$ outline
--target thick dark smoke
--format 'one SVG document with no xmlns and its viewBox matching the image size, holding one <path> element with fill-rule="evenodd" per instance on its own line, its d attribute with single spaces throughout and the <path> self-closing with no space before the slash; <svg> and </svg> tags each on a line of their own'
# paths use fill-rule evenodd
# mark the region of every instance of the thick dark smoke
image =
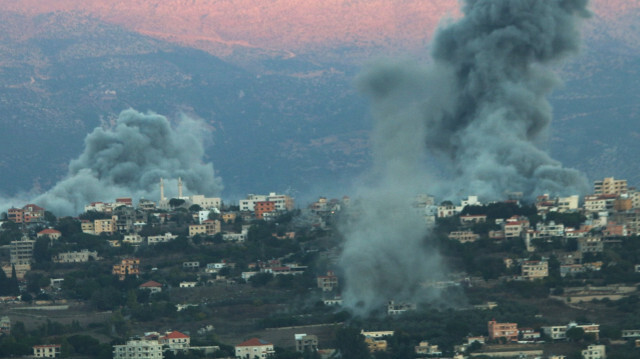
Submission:
<svg viewBox="0 0 640 359">
<path fill-rule="evenodd" d="M 538 147 L 543 140 L 553 114 L 547 96 L 560 81 L 550 68 L 579 50 L 580 38 L 578 23 L 589 15 L 586 0 L 465 0 L 463 7 L 463 18 L 440 29 L 434 38 L 431 65 L 385 64 L 374 67 L 360 78 L 361 89 L 372 98 L 376 120 L 373 148 L 378 180 L 374 186 L 363 191 L 365 207 L 359 209 L 359 218 L 344 229 L 347 238 L 342 259 L 346 277 L 345 303 L 361 313 L 366 313 L 386 299 L 415 300 L 420 284 L 440 274 L 436 256 L 424 255 L 423 242 L 428 230 L 404 229 L 409 223 L 395 220 L 393 213 L 406 206 L 411 192 L 420 193 L 426 189 L 442 198 L 456 199 L 466 195 L 477 195 L 486 200 L 502 199 L 507 192 L 521 192 L 527 199 L 539 194 L 584 194 L 588 188 L 586 178 L 577 171 L 564 168 Z M 445 181 L 423 177 L 426 156 L 434 157 L 453 175 Z M 386 201 L 372 200 L 383 194 Z"/>
<path fill-rule="evenodd" d="M 203 163 L 204 150 L 203 137 L 206 131 L 200 123 L 193 119 L 183 118 L 174 129 L 165 117 L 153 113 L 143 114 L 131 109 L 122 112 L 112 128 L 97 128 L 85 138 L 85 150 L 77 159 L 70 161 L 68 175 L 50 190 L 31 201 L 58 215 L 75 215 L 83 211 L 84 206 L 95 201 L 112 201 L 118 197 L 126 197 L 159 199 L 159 178 L 174 179 L 181 177 L 186 189 L 200 194 L 215 195 L 222 189 L 221 180 L 215 177 L 212 163 Z"/>
</svg>

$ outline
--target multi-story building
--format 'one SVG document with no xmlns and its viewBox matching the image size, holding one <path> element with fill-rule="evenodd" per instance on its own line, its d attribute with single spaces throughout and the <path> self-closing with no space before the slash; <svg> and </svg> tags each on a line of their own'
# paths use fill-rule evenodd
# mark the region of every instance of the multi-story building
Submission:
<svg viewBox="0 0 640 359">
<path fill-rule="evenodd" d="M 130 276 L 135 276 L 137 277 L 140 273 L 139 265 L 140 265 L 140 258 L 126 258 L 121 260 L 121 263 L 113 266 L 112 273 L 113 274 L 118 276 L 120 280 L 124 280 L 128 274 Z"/>
<path fill-rule="evenodd" d="M 328 270 L 327 275 L 321 276 L 317 276 L 317 286 L 324 291 L 331 291 L 337 288 L 338 286 L 338 278 L 333 271 L 329 271 Z"/>
<path fill-rule="evenodd" d="M 271 213 L 276 211 L 276 206 L 275 202 L 269 201 L 259 201 L 255 203 L 254 208 L 254 213 L 257 219 L 260 220 L 264 219 L 264 215 L 267 213 Z"/>
<path fill-rule="evenodd" d="M 212 236 L 218 233 L 220 233 L 221 229 L 221 222 L 218 220 L 214 220 L 208 219 L 210 220 L 206 220 L 201 224 L 197 224 L 189 225 L 189 236 L 192 237 L 196 235 L 201 235 Z"/>
<path fill-rule="evenodd" d="M 97 251 L 89 251 L 88 249 L 84 249 L 80 251 L 66 252 L 60 253 L 54 258 L 54 262 L 61 263 L 80 263 L 87 262 L 91 260 L 97 260 L 99 259 Z"/>
<path fill-rule="evenodd" d="M 452 240 L 456 240 L 462 243 L 467 243 L 476 241 L 479 237 L 479 235 L 474 233 L 471 231 L 453 231 L 448 234 L 448 238 Z"/>
<path fill-rule="evenodd" d="M 296 349 L 297 353 L 298 352 L 304 353 L 305 351 L 314 352 L 318 350 L 318 339 L 316 335 L 298 334 L 294 334 Z"/>
<path fill-rule="evenodd" d="M 61 355 L 61 344 L 48 344 L 46 345 L 37 345 L 33 346 L 33 356 L 36 358 L 55 358 Z"/>
<path fill-rule="evenodd" d="M 583 237 L 577 239 L 578 245 L 578 251 L 581 253 L 602 253 L 604 249 L 604 244 L 601 237 Z"/>
<path fill-rule="evenodd" d="M 189 197 L 189 200 L 192 205 L 197 205 L 205 209 L 217 208 L 221 208 L 222 202 L 221 198 L 216 197 L 208 198 L 203 195 L 193 195 Z"/>
<path fill-rule="evenodd" d="M 83 233 L 88 234 L 95 234 L 95 229 L 94 222 L 92 221 L 86 220 L 82 220 L 81 223 L 81 229 Z"/>
<path fill-rule="evenodd" d="M 605 345 L 590 345 L 587 347 L 588 348 L 581 351 L 582 357 L 584 359 L 606 359 L 606 349 Z"/>
<path fill-rule="evenodd" d="M 103 233 L 110 235 L 114 234 L 116 231 L 116 223 L 117 217 L 113 217 L 108 219 L 98 219 L 94 220 L 94 234 L 99 235 Z"/>
<path fill-rule="evenodd" d="M 265 195 L 261 195 L 249 194 L 246 199 L 240 200 L 239 203 L 239 209 L 240 211 L 244 211 L 253 212 L 255 209 L 255 203 L 258 202 L 263 201 L 267 201 L 267 196 Z"/>
<path fill-rule="evenodd" d="M 504 338 L 510 342 L 514 342 L 518 340 L 518 330 L 517 323 L 499 323 L 494 320 L 488 321 L 488 331 L 490 340 L 495 340 L 500 338 Z"/>
<path fill-rule="evenodd" d="M 267 197 L 267 201 L 275 203 L 275 211 L 290 211 L 294 209 L 294 199 L 288 195 L 276 194 L 275 192 L 271 192 Z"/>
<path fill-rule="evenodd" d="M 24 213 L 24 223 L 31 223 L 40 222 L 44 220 L 45 209 L 34 204 L 29 204 L 23 207 Z"/>
<path fill-rule="evenodd" d="M 253 338 L 235 346 L 235 354 L 236 358 L 242 359 L 267 358 L 275 353 L 273 344 L 264 340 L 256 338 Z"/>
<path fill-rule="evenodd" d="M 619 195 L 627 192 L 628 190 L 627 184 L 627 180 L 615 180 L 614 177 L 609 177 L 602 180 L 598 180 L 594 181 L 594 194 L 610 194 Z"/>
<path fill-rule="evenodd" d="M 17 266 L 22 265 L 30 265 L 32 259 L 35 240 L 32 240 L 27 237 L 23 237 L 21 240 L 11 241 L 10 252 L 10 263 Z"/>
<path fill-rule="evenodd" d="M 169 242 L 177 238 L 179 236 L 173 234 L 169 232 L 166 233 L 162 235 L 150 236 L 147 237 L 147 244 L 150 245 L 154 245 L 160 243 L 164 243 Z"/>
<path fill-rule="evenodd" d="M 506 220 L 506 221 L 503 225 L 504 235 L 506 239 L 518 238 L 529 228 L 530 224 L 526 217 L 519 217 L 515 216 Z"/>
<path fill-rule="evenodd" d="M 23 210 L 19 208 L 10 208 L 7 213 L 8 215 L 8 220 L 15 223 L 24 223 L 24 210 Z"/>
<path fill-rule="evenodd" d="M 567 327 L 568 326 L 565 325 L 561 326 L 546 326 L 542 327 L 544 334 L 548 337 L 553 340 L 563 340 L 567 338 L 566 335 Z"/>
<path fill-rule="evenodd" d="M 4 316 L 0 317 L 0 336 L 3 335 L 10 335 L 11 333 L 11 321 L 9 316 Z"/>
<path fill-rule="evenodd" d="M 526 261 L 522 262 L 521 267 L 521 273 L 522 277 L 531 280 L 541 279 L 547 277 L 548 277 L 549 273 L 548 268 L 548 262 L 543 260 L 538 261 Z"/>
<path fill-rule="evenodd" d="M 585 196 L 584 206 L 584 210 L 589 213 L 605 212 L 612 213 L 614 209 L 615 202 L 619 195 L 611 194 L 599 194 L 597 195 Z"/>
<path fill-rule="evenodd" d="M 136 358 L 155 359 L 163 359 L 163 345 L 158 340 L 140 339 L 131 339 L 126 342 L 126 344 L 113 346 L 113 359 L 132 359 Z"/>
</svg>

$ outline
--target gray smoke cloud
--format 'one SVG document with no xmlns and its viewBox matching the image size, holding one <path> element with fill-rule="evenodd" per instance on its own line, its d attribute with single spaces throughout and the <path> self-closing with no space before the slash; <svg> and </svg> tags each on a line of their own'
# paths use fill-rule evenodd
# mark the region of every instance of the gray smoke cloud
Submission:
<svg viewBox="0 0 640 359">
<path fill-rule="evenodd" d="M 166 117 L 153 113 L 144 114 L 130 109 L 121 112 L 114 125 L 108 128 L 98 127 L 85 137 L 85 149 L 78 158 L 70 162 L 67 176 L 48 191 L 31 201 L 58 215 L 76 215 L 83 212 L 84 206 L 95 201 L 112 201 L 118 197 L 126 197 L 155 199 L 159 198 L 159 178 L 173 179 L 164 185 L 167 189 L 181 176 L 185 190 L 207 195 L 214 195 L 220 192 L 222 188 L 221 179 L 214 176 L 213 164 L 203 162 L 204 153 L 203 138 L 206 131 L 201 122 L 184 116 L 173 129 Z"/>
<path fill-rule="evenodd" d="M 376 65 L 360 77 L 360 89 L 372 99 L 375 122 L 373 140 L 374 169 L 375 179 L 358 195 L 364 199 L 356 210 L 357 216 L 342 229 L 346 237 L 341 262 L 346 279 L 345 304 L 359 314 L 366 314 L 389 299 L 421 301 L 423 283 L 443 274 L 439 257 L 424 248 L 429 229 L 418 223 L 408 204 L 412 194 L 428 192 L 450 199 L 476 194 L 485 200 L 503 199 L 506 192 L 522 192 L 526 199 L 539 194 L 584 194 L 588 189 L 587 179 L 576 170 L 565 168 L 538 147 L 546 134 L 553 113 L 546 96 L 561 83 L 550 67 L 579 50 L 580 38 L 578 23 L 589 16 L 586 0 L 465 0 L 462 19 L 439 29 L 433 41 L 432 64 L 425 66 L 408 63 L 389 63 Z M 435 158 L 451 175 L 445 181 L 425 176 L 427 157 Z"/>
</svg>

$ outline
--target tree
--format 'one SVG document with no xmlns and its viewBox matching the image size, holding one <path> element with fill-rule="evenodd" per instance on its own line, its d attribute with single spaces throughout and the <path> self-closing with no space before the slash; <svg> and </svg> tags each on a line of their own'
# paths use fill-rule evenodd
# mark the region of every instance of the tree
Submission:
<svg viewBox="0 0 640 359">
<path fill-rule="evenodd" d="M 171 208 L 174 208 L 182 206 L 186 201 L 184 199 L 172 198 L 169 200 L 169 204 Z"/>
<path fill-rule="evenodd" d="M 189 209 L 190 212 L 197 212 L 202 211 L 202 207 L 201 206 L 197 204 L 194 204 L 190 206 Z"/>
<path fill-rule="evenodd" d="M 335 336 L 336 348 L 340 353 L 342 358 L 357 359 L 370 359 L 370 354 L 367 346 L 364 340 L 364 336 L 354 327 L 342 327 L 337 330 Z"/>
<path fill-rule="evenodd" d="M 583 339 L 585 335 L 585 333 L 583 329 L 579 327 L 572 327 L 566 331 L 566 335 L 569 340 L 575 342 L 579 341 Z"/>
</svg>

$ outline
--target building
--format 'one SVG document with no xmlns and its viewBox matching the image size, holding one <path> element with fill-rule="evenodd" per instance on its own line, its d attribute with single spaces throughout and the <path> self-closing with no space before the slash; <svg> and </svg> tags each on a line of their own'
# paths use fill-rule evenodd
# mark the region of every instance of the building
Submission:
<svg viewBox="0 0 640 359">
<path fill-rule="evenodd" d="M 383 352 L 387 351 L 388 347 L 388 342 L 384 339 L 377 339 L 370 337 L 366 337 L 365 339 L 365 343 L 367 346 L 369 352 L 372 353 L 379 352 Z"/>
<path fill-rule="evenodd" d="M 51 240 L 55 240 L 59 239 L 62 235 L 60 231 L 54 229 L 48 228 L 37 233 L 37 238 L 45 237 L 46 236 L 50 238 Z"/>
<path fill-rule="evenodd" d="M 397 303 L 396 305 L 395 301 L 391 300 L 390 300 L 387 305 L 387 314 L 390 315 L 397 315 L 416 309 L 416 305 L 413 303 Z"/>
<path fill-rule="evenodd" d="M 118 276 L 120 280 L 124 280 L 127 275 L 133 276 L 137 277 L 140 273 L 139 265 L 140 265 L 140 258 L 126 258 L 121 260 L 121 263 L 113 266 L 112 273 L 113 274 Z"/>
<path fill-rule="evenodd" d="M 50 344 L 48 345 L 37 345 L 33 346 L 33 356 L 36 358 L 55 358 L 61 355 L 61 344 Z"/>
<path fill-rule="evenodd" d="M 169 232 L 166 233 L 162 235 L 150 236 L 147 237 L 147 244 L 150 245 L 155 245 L 159 243 L 166 243 L 171 241 L 177 238 L 179 236 L 173 234 Z"/>
<path fill-rule="evenodd" d="M 259 201 L 255 203 L 254 208 L 254 213 L 256 217 L 256 219 L 260 220 L 265 219 L 265 214 L 267 213 L 271 213 L 276 211 L 276 206 L 275 202 L 269 201 Z"/>
<path fill-rule="evenodd" d="M 87 220 L 82 220 L 81 223 L 81 229 L 83 233 L 88 234 L 95 234 L 95 229 L 94 222 Z"/>
<path fill-rule="evenodd" d="M 252 338 L 235 346 L 235 354 L 236 358 L 244 359 L 265 358 L 275 354 L 274 348 L 273 344 L 264 340 L 256 338 Z"/>
<path fill-rule="evenodd" d="M 479 235 L 474 233 L 471 231 L 453 231 L 448 234 L 448 238 L 452 240 L 456 240 L 460 242 L 461 243 L 468 243 L 476 241 L 479 237 Z"/>
<path fill-rule="evenodd" d="M 504 235 L 506 239 L 517 238 L 521 237 L 522 233 L 529 229 L 530 223 L 526 217 L 520 217 L 514 216 L 506 220 L 504 224 L 503 231 L 504 229 Z"/>
<path fill-rule="evenodd" d="M 66 252 L 60 253 L 55 257 L 54 257 L 53 261 L 59 263 L 80 263 L 87 262 L 91 260 L 97 260 L 99 259 L 97 251 L 89 251 L 88 249 L 84 249 L 80 251 Z"/>
<path fill-rule="evenodd" d="M 514 342 L 518 340 L 518 336 L 519 332 L 517 327 L 517 323 L 499 323 L 494 320 L 488 321 L 488 331 L 490 340 L 496 340 L 501 338 L 505 338 L 509 342 Z"/>
<path fill-rule="evenodd" d="M 10 248 L 10 263 L 17 266 L 22 265 L 30 265 L 32 258 L 35 241 L 27 238 L 29 237 L 23 237 L 21 240 L 11 241 Z"/>
<path fill-rule="evenodd" d="M 7 213 L 8 215 L 8 220 L 15 223 L 24 223 L 24 210 L 17 208 L 10 208 Z"/>
<path fill-rule="evenodd" d="M 175 353 L 179 351 L 185 351 L 189 350 L 190 344 L 190 337 L 187 335 L 177 331 L 173 331 L 167 333 L 159 338 L 159 343 L 166 347 Z"/>
<path fill-rule="evenodd" d="M 567 338 L 566 336 L 567 326 L 545 326 L 543 327 L 542 328 L 543 332 L 545 335 L 553 340 L 563 340 Z"/>
<path fill-rule="evenodd" d="M 40 222 L 44 220 L 45 209 L 34 204 L 29 204 L 23 207 L 24 223 L 31 223 Z"/>
<path fill-rule="evenodd" d="M 298 334 L 294 334 L 296 350 L 298 352 L 304 353 L 305 351 L 314 352 L 318 350 L 318 339 L 316 335 Z"/>
<path fill-rule="evenodd" d="M 11 321 L 9 316 L 4 316 L 0 317 L 0 336 L 3 335 L 10 335 L 11 333 Z"/>
<path fill-rule="evenodd" d="M 548 262 L 544 260 L 539 261 L 526 261 L 522 262 L 521 267 L 521 274 L 523 278 L 530 280 L 542 279 L 543 278 L 548 277 L 549 273 L 548 268 Z"/>
<path fill-rule="evenodd" d="M 201 224 L 197 224 L 189 225 L 189 236 L 192 237 L 196 235 L 212 236 L 216 234 L 221 232 L 221 223 L 219 220 L 215 220 L 207 219 Z"/>
<path fill-rule="evenodd" d="M 140 285 L 139 288 L 144 290 L 148 290 L 151 293 L 158 293 L 162 291 L 162 284 L 158 282 L 154 281 L 151 280 Z"/>
<path fill-rule="evenodd" d="M 317 276 L 317 286 L 324 291 L 331 291 L 338 288 L 338 278 L 333 271 L 328 271 L 326 276 Z"/>
<path fill-rule="evenodd" d="M 438 345 L 433 344 L 429 344 L 429 342 L 427 341 L 421 341 L 418 346 L 415 346 L 414 350 L 415 354 L 434 356 L 438 356 L 442 355 L 442 353 L 439 349 Z"/>
<path fill-rule="evenodd" d="M 586 253 L 602 253 L 604 249 L 604 244 L 601 237 L 584 237 L 577 239 L 578 243 L 578 251 L 583 254 Z"/>
<path fill-rule="evenodd" d="M 613 177 L 609 177 L 602 180 L 598 180 L 594 181 L 594 194 L 611 194 L 620 195 L 628 191 L 627 180 L 617 180 Z"/>
<path fill-rule="evenodd" d="M 115 216 L 108 219 L 98 219 L 94 220 L 94 234 L 99 235 L 103 233 L 110 235 L 114 234 L 116 231 L 116 222 L 117 218 Z"/>
<path fill-rule="evenodd" d="M 605 345 L 590 345 L 587 347 L 588 348 L 581 351 L 582 357 L 584 359 L 606 359 L 606 349 Z"/>
<path fill-rule="evenodd" d="M 208 198 L 203 195 L 193 195 L 189 197 L 189 202 L 193 205 L 197 205 L 204 209 L 219 208 L 221 207 L 222 202 L 221 198 L 217 197 Z"/>
<path fill-rule="evenodd" d="M 161 343 L 157 340 L 151 340 L 138 338 L 136 339 L 127 340 L 126 344 L 113 346 L 113 359 L 131 359 L 136 358 L 159 359 L 163 359 L 163 348 Z"/>
</svg>

